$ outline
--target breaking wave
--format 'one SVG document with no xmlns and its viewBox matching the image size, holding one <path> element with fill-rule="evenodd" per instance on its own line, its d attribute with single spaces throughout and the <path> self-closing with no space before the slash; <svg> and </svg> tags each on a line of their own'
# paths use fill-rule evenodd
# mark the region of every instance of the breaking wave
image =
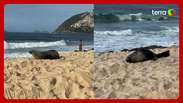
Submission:
<svg viewBox="0 0 183 103">
<path fill-rule="evenodd" d="M 127 36 L 131 35 L 140 34 L 166 34 L 171 35 L 175 33 L 178 33 L 179 31 L 179 27 L 174 27 L 162 26 L 160 27 L 164 30 L 156 31 L 141 31 L 137 33 L 133 32 L 133 30 L 132 29 L 120 30 L 106 31 L 94 31 L 95 34 L 100 35 L 105 35 L 114 36 L 118 36 L 123 35 L 123 36 L 127 35 Z"/>
<path fill-rule="evenodd" d="M 131 35 L 132 34 L 132 30 L 130 29 L 126 29 L 128 30 L 122 30 L 116 31 L 118 30 L 110 31 L 95 31 L 95 34 L 108 35 L 112 35 L 110 36 L 117 35 Z"/>
<path fill-rule="evenodd" d="M 65 41 L 63 40 L 59 40 L 61 41 L 47 42 L 8 42 L 4 41 L 4 49 L 12 49 L 23 48 L 27 48 L 40 47 L 44 47 L 55 46 L 59 46 L 66 45 Z"/>
<path fill-rule="evenodd" d="M 176 16 L 169 17 L 167 16 L 152 16 L 152 14 L 146 14 L 140 13 L 132 14 L 128 14 L 112 13 L 99 13 L 95 14 L 95 21 L 96 23 L 101 22 L 107 23 L 116 22 L 132 21 L 160 21 L 174 19 L 178 19 L 178 17 Z"/>
<path fill-rule="evenodd" d="M 95 50 L 96 52 L 100 52 L 112 50 L 116 50 L 131 49 L 140 47 L 151 46 L 151 45 L 164 46 L 168 47 L 174 45 L 179 45 L 178 37 L 179 33 L 179 29 L 178 27 L 174 27 L 162 26 L 162 30 L 158 31 L 138 31 L 138 32 L 134 30 L 130 29 L 123 30 L 107 31 L 95 31 L 95 35 L 94 37 L 95 43 L 94 41 Z"/>
</svg>

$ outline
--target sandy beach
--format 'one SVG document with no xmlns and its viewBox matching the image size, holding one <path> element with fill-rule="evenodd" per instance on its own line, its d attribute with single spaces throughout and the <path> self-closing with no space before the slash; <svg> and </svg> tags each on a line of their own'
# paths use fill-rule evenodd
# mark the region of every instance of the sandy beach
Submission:
<svg viewBox="0 0 183 103">
<path fill-rule="evenodd" d="M 92 91 L 91 84 L 91 68 L 93 68 L 93 58 L 94 54 L 92 50 L 88 52 L 64 52 L 60 53 L 61 56 L 65 56 L 66 60 L 57 59 L 59 60 L 40 60 L 32 58 L 6 58 L 4 61 L 4 92 L 5 98 L 10 99 L 69 99 L 82 99 L 93 98 L 94 96 L 94 92 Z"/>
<path fill-rule="evenodd" d="M 179 94 L 179 47 L 170 47 L 168 48 L 161 48 L 151 49 L 153 52 L 158 53 L 168 50 L 170 50 L 170 56 L 156 60 L 151 60 L 143 62 L 137 63 L 128 63 L 124 60 L 131 51 L 124 51 L 100 53 L 93 53 L 93 51 L 85 52 L 63 52 L 59 54 L 62 56 L 66 57 L 65 61 L 60 59 L 56 60 L 40 60 L 32 58 L 6 58 L 4 67 L 5 71 L 4 78 L 4 92 L 5 98 L 10 99 L 94 99 L 136 99 L 174 99 L 178 98 Z"/>
<path fill-rule="evenodd" d="M 143 62 L 137 63 L 127 63 L 125 60 L 127 56 L 127 55 L 132 52 L 127 51 L 121 52 L 122 51 L 117 52 L 107 53 L 96 53 L 95 56 L 95 63 L 94 61 L 95 66 L 92 71 L 93 77 L 92 87 L 93 87 L 95 95 L 95 98 L 122 99 L 174 99 L 178 98 L 179 94 L 179 48 L 174 46 L 175 47 L 163 48 L 158 48 L 151 50 L 157 53 L 158 53 L 162 52 L 166 50 L 170 50 L 170 55 L 169 57 L 161 58 L 157 60 L 151 60 Z"/>
</svg>

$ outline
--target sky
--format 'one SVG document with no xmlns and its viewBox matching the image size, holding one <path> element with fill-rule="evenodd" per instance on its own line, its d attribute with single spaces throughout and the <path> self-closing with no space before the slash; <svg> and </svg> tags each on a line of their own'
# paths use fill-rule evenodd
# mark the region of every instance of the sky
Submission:
<svg viewBox="0 0 183 103">
<path fill-rule="evenodd" d="M 44 31 L 53 32 L 57 27 L 67 19 L 72 16 L 76 14 L 88 11 L 93 11 L 93 7 L 94 8 L 92 4 L 48 4 L 28 4 L 10 4 L 5 6 L 4 24 L 5 28 L 6 31 L 15 32 L 25 32 Z"/>
</svg>

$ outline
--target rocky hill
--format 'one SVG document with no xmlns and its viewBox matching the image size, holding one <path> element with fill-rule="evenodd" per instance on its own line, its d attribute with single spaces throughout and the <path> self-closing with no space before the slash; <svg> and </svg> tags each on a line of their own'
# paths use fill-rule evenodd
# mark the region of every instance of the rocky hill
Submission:
<svg viewBox="0 0 183 103">
<path fill-rule="evenodd" d="M 78 14 L 71 17 L 61 24 L 54 32 L 54 33 L 69 32 L 93 32 L 94 26 L 94 16 L 93 12 L 83 12 L 85 13 Z"/>
</svg>

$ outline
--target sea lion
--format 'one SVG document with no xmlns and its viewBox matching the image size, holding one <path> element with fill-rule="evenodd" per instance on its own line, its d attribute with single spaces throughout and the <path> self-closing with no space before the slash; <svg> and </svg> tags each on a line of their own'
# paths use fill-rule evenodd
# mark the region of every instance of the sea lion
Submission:
<svg viewBox="0 0 183 103">
<path fill-rule="evenodd" d="M 127 56 L 126 61 L 130 63 L 142 62 L 148 60 L 157 60 L 157 59 L 162 57 L 166 57 L 170 55 L 169 52 L 169 50 L 158 54 L 156 54 L 151 51 L 147 49 L 143 49 L 145 48 L 141 49 L 138 49 L 134 52 L 131 54 Z"/>
<path fill-rule="evenodd" d="M 60 59 L 60 58 L 64 59 L 66 58 L 62 56 L 60 57 L 58 52 L 55 50 L 42 51 L 33 50 L 29 51 L 30 55 L 31 53 L 33 57 L 37 59 Z"/>
</svg>

